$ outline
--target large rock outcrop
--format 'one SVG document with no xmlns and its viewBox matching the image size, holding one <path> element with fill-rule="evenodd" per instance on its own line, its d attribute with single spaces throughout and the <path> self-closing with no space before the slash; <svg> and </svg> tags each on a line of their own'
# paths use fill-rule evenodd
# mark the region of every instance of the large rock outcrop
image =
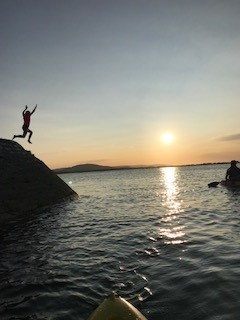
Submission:
<svg viewBox="0 0 240 320">
<path fill-rule="evenodd" d="M 18 214 L 23 215 L 28 212 L 32 212 L 37 209 L 47 206 L 69 199 L 74 199 L 78 197 L 76 193 L 59 177 L 42 162 L 34 156 L 31 152 L 27 151 L 15 141 L 0 139 L 0 175 L 1 179 L 0 184 L 0 222 L 4 221 L 11 218 L 11 215 Z"/>
</svg>

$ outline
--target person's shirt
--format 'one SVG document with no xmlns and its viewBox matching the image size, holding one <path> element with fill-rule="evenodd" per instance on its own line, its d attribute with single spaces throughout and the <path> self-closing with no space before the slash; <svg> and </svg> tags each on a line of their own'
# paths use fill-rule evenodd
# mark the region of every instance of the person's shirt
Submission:
<svg viewBox="0 0 240 320">
<path fill-rule="evenodd" d="M 28 127 L 29 127 L 30 123 L 31 114 L 29 113 L 24 113 L 23 117 L 24 121 L 24 125 Z"/>
<path fill-rule="evenodd" d="M 231 167 L 227 169 L 227 175 L 229 178 L 230 179 L 234 178 L 238 176 L 240 176 L 240 168 L 236 166 L 232 167 Z"/>
</svg>

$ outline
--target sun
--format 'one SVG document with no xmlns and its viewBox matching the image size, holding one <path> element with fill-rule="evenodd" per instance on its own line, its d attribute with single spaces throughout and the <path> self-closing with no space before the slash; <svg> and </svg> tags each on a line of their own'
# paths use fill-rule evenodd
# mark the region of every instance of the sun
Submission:
<svg viewBox="0 0 240 320">
<path fill-rule="evenodd" d="M 173 134 L 169 132 L 166 132 L 162 134 L 161 137 L 161 141 L 165 144 L 171 144 L 174 140 L 174 136 Z"/>
</svg>

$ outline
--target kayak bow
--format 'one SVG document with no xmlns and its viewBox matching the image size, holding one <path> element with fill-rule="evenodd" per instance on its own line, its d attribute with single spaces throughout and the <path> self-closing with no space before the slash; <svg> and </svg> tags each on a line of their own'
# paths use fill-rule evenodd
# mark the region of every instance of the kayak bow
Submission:
<svg viewBox="0 0 240 320">
<path fill-rule="evenodd" d="M 145 316 L 144 316 L 132 305 L 123 298 L 119 296 L 114 293 L 111 293 L 96 309 L 90 316 L 87 320 L 147 320 Z"/>
</svg>

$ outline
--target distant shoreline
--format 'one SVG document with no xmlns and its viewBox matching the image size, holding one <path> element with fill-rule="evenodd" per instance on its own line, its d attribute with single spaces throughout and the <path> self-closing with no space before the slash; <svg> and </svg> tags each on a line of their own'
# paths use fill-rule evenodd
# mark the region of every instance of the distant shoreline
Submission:
<svg viewBox="0 0 240 320">
<path fill-rule="evenodd" d="M 106 166 L 94 164 L 82 164 L 71 167 L 53 169 L 53 170 L 56 174 L 75 173 L 89 172 L 104 171 L 122 170 L 143 169 L 157 168 L 172 167 L 183 167 L 196 166 L 217 165 L 227 164 L 230 162 L 218 162 L 216 163 L 202 163 L 198 164 L 178 165 L 150 165 L 126 166 Z"/>
</svg>

